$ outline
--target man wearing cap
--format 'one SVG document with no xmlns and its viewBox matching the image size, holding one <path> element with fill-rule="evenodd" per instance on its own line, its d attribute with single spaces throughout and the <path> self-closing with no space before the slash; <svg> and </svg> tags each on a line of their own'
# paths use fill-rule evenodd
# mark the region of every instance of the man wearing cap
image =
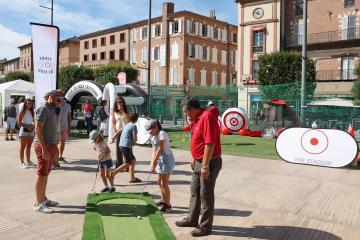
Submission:
<svg viewBox="0 0 360 240">
<path fill-rule="evenodd" d="M 34 148 L 38 162 L 37 167 L 37 177 L 35 189 L 36 191 L 36 202 L 33 208 L 34 211 L 44 213 L 51 213 L 54 211 L 49 207 L 53 207 L 59 204 L 59 203 L 49 200 L 46 196 L 46 189 L 49 174 L 55 158 L 58 153 L 57 145 L 58 141 L 58 133 L 56 130 L 58 127 L 55 110 L 59 103 L 59 99 L 64 97 L 61 90 L 53 90 L 53 91 L 46 93 L 44 97 L 46 102 L 36 110 L 35 136 L 34 143 Z"/>
<path fill-rule="evenodd" d="M 179 227 L 195 227 L 197 228 L 190 233 L 195 237 L 204 236 L 210 234 L 212 228 L 215 202 L 214 191 L 216 180 L 222 165 L 220 138 L 220 131 L 217 119 L 214 115 L 205 109 L 200 107 L 200 103 L 198 99 L 189 96 L 183 103 L 183 111 L 192 121 L 190 150 L 193 158 L 191 161 L 191 166 L 194 172 L 193 173 L 190 187 L 191 193 L 188 217 L 181 221 L 177 221 L 176 224 Z M 201 205 L 203 210 L 199 225 L 199 220 Z"/>
<path fill-rule="evenodd" d="M 220 116 L 220 112 L 219 110 L 212 101 L 209 101 L 207 106 L 209 111 L 217 118 Z"/>
<path fill-rule="evenodd" d="M 71 113 L 71 106 L 66 101 L 66 99 L 60 99 L 59 108 L 60 106 L 60 141 L 59 152 L 59 156 L 58 160 L 67 163 L 67 161 L 63 158 L 63 154 L 65 147 L 65 142 L 67 139 L 69 135 L 71 128 L 71 120 L 72 122 Z"/>
</svg>

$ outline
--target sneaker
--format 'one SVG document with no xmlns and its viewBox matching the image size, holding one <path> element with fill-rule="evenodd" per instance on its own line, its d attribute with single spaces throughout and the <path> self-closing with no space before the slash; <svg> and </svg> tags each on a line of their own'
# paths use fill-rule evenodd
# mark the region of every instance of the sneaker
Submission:
<svg viewBox="0 0 360 240">
<path fill-rule="evenodd" d="M 116 191 L 115 187 L 110 187 L 108 191 L 110 193 L 112 193 Z"/>
<path fill-rule="evenodd" d="M 49 200 L 51 199 L 47 199 L 44 201 L 46 206 L 50 207 L 54 207 L 58 205 L 59 205 L 59 203 L 55 201 Z"/>
<path fill-rule="evenodd" d="M 160 210 L 161 213 L 169 213 L 171 210 L 171 205 L 168 205 L 164 203 L 164 204 Z"/>
<path fill-rule="evenodd" d="M 61 158 L 60 156 L 59 161 L 66 163 L 68 163 L 62 156 Z"/>
<path fill-rule="evenodd" d="M 29 167 L 36 167 L 37 165 L 31 161 L 30 161 L 25 164 Z"/>
<path fill-rule="evenodd" d="M 199 237 L 209 235 L 211 233 L 211 229 L 208 229 L 202 226 L 197 227 L 195 230 L 194 229 L 191 233 L 192 236 L 195 237 Z"/>
<path fill-rule="evenodd" d="M 193 223 L 188 220 L 188 218 L 184 218 L 183 220 L 179 221 L 177 221 L 175 222 L 176 226 L 181 227 L 197 227 L 198 225 L 198 223 Z"/>
<path fill-rule="evenodd" d="M 154 204 L 157 206 L 163 206 L 166 204 L 162 201 L 159 201 Z"/>
<path fill-rule="evenodd" d="M 21 163 L 20 166 L 21 168 L 26 169 L 29 167 L 24 163 Z"/>
<path fill-rule="evenodd" d="M 10 141 L 15 141 L 15 139 L 14 138 L 10 138 Z"/>
<path fill-rule="evenodd" d="M 53 213 L 53 209 L 52 209 L 45 204 L 46 200 L 44 202 L 35 204 L 33 208 L 34 211 L 36 212 L 40 212 L 45 214 L 49 214 Z"/>
<path fill-rule="evenodd" d="M 107 192 L 109 192 L 110 188 L 108 187 L 103 188 L 100 192 L 102 193 Z"/>
<path fill-rule="evenodd" d="M 9 141 L 9 138 L 7 137 L 6 136 L 5 141 Z"/>
<path fill-rule="evenodd" d="M 55 170 L 60 169 L 60 164 L 58 163 L 59 164 L 54 163 L 52 167 L 52 170 Z"/>
</svg>

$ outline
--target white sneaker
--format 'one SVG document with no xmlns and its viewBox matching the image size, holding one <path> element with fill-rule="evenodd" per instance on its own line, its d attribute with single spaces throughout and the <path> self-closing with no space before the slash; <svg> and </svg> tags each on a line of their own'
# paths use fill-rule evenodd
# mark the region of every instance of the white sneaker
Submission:
<svg viewBox="0 0 360 240">
<path fill-rule="evenodd" d="M 36 167 L 37 165 L 31 161 L 30 161 L 25 164 L 29 167 Z"/>
<path fill-rule="evenodd" d="M 54 207 L 58 205 L 59 205 L 59 203 L 55 201 L 49 200 L 51 199 L 46 199 L 44 202 L 47 207 Z"/>
<path fill-rule="evenodd" d="M 40 203 L 34 205 L 33 210 L 36 212 L 40 212 L 45 214 L 49 214 L 53 213 L 53 210 L 49 207 L 46 205 L 46 199 L 44 202 Z"/>
<path fill-rule="evenodd" d="M 21 168 L 26 169 L 29 167 L 24 163 L 21 163 L 20 166 Z"/>
</svg>

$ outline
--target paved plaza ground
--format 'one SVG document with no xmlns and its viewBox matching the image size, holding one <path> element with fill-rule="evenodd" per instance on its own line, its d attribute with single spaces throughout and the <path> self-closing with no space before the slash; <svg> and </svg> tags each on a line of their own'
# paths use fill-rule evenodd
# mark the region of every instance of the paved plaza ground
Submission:
<svg viewBox="0 0 360 240">
<path fill-rule="evenodd" d="M 223 168 L 219 176 L 216 187 L 216 210 L 212 235 L 200 239 L 266 239 L 271 240 L 290 239 L 317 240 L 360 239 L 360 170 L 345 169 L 335 169 L 291 164 L 278 160 L 265 160 L 234 156 L 223 156 Z M 20 169 L 18 155 L 19 142 L 5 142 L 1 134 L 0 145 L 0 188 L 1 192 L 0 203 L 0 240 L 13 239 L 19 240 L 32 239 L 81 239 L 86 198 L 93 184 L 97 164 L 87 139 L 72 139 L 68 142 L 64 156 L 70 164 L 63 164 L 62 169 L 51 172 L 48 187 L 48 197 L 61 203 L 52 216 L 32 212 L 34 201 L 34 185 L 36 174 L 36 169 Z M 189 198 L 189 188 L 191 173 L 188 162 L 190 156 L 187 151 L 174 150 L 177 162 L 176 169 L 171 178 L 173 212 L 163 215 L 177 239 L 191 239 L 190 228 L 177 228 L 174 223 L 186 216 Z M 137 177 L 146 180 L 151 148 L 135 147 L 135 155 L 138 160 Z M 119 192 L 140 192 L 144 183 L 129 185 L 127 173 L 117 174 L 115 182 Z M 153 175 L 146 190 L 152 194 L 155 199 L 159 199 L 159 191 Z M 103 188 L 99 180 L 96 189 Z M 32 160 L 35 160 L 32 151 Z"/>
</svg>

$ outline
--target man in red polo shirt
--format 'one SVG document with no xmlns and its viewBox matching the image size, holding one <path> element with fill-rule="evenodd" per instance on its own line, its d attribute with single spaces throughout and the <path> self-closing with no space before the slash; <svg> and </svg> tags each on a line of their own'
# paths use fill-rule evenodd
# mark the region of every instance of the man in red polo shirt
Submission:
<svg viewBox="0 0 360 240">
<path fill-rule="evenodd" d="M 190 186 L 191 194 L 188 217 L 181 221 L 177 221 L 176 224 L 179 227 L 195 227 L 197 228 L 190 233 L 195 237 L 204 236 L 210 234 L 212 229 L 215 199 L 214 194 L 216 179 L 222 166 L 220 136 L 220 131 L 217 119 L 213 114 L 205 109 L 200 107 L 200 102 L 195 98 L 187 98 L 183 104 L 183 111 L 192 120 L 192 128 L 191 145 L 190 145 L 192 157 L 191 166 L 194 172 L 193 171 L 192 181 Z M 198 224 L 201 208 L 202 205 L 203 212 L 200 220 L 200 224 Z"/>
</svg>

